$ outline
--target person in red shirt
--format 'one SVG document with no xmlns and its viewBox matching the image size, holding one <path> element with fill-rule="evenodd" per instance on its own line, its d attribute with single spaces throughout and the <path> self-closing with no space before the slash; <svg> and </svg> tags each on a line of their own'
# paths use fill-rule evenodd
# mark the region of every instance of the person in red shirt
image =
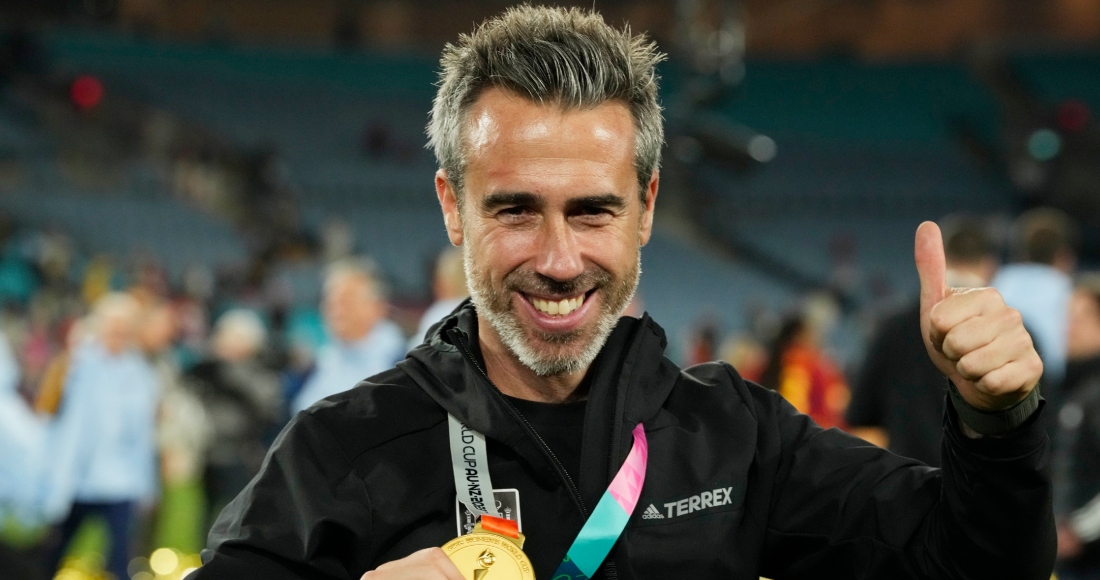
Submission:
<svg viewBox="0 0 1100 580">
<path fill-rule="evenodd" d="M 777 391 L 800 412 L 808 415 L 822 427 L 846 427 L 843 415 L 849 399 L 849 390 L 843 375 L 833 361 L 818 348 L 815 333 L 804 315 L 798 314 L 789 317 L 783 324 L 769 351 L 768 361 L 758 377 L 760 384 Z"/>
</svg>

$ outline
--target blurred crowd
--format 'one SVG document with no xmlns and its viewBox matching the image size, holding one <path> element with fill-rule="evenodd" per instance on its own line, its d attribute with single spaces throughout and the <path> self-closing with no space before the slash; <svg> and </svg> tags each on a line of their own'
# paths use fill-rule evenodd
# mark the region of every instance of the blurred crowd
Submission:
<svg viewBox="0 0 1100 580">
<path fill-rule="evenodd" d="M 1078 270 L 1081 228 L 1069 214 L 1051 208 L 1035 208 L 1020 215 L 1006 241 L 996 235 L 989 220 L 977 216 L 957 215 L 941 220 L 949 285 L 962 291 L 990 286 L 998 290 L 1008 305 L 1018 310 L 1045 365 L 1040 391 L 1048 403 L 1042 418 L 1052 441 L 1055 513 L 1058 524 L 1058 578 L 1071 580 L 1100 577 L 1100 273 Z M 734 364 L 744 376 L 776 391 L 822 426 L 841 428 L 870 442 L 934 467 L 939 466 L 947 380 L 931 362 L 920 332 L 920 305 L 917 297 L 879 318 L 859 363 L 846 372 L 829 355 L 820 310 L 812 299 L 767 331 L 730 340 L 722 356 Z"/>
<path fill-rule="evenodd" d="M 84 259 L 64 233 L 21 228 L 7 220 L 0 241 L 0 299 L 5 304 L 0 335 L 0 532 L 0 569 L 7 578 L 54 578 L 83 523 L 92 518 L 104 524 L 108 538 L 102 570 L 118 579 L 135 577 L 134 557 L 152 553 L 162 490 L 196 481 L 205 499 L 193 526 L 205 534 L 222 508 L 239 493 L 257 471 L 275 437 L 295 413 L 397 363 L 410 347 L 420 343 L 431 324 L 446 315 L 464 299 L 466 286 L 460 251 L 451 249 L 438 256 L 433 288 L 436 301 L 426 310 L 421 325 L 408 334 L 391 319 L 387 291 L 369 258 L 346 257 L 331 263 L 323 273 L 320 312 L 325 338 L 315 346 L 292 340 L 279 309 L 264 303 L 242 285 L 201 283 L 191 271 L 175 288 L 155 266 L 145 261 L 122 272 L 106 257 Z M 11 543 L 12 530 L 40 530 L 31 543 Z"/>
<path fill-rule="evenodd" d="M 65 556 L 82 524 L 91 517 L 103 521 L 110 537 L 102 568 L 117 578 L 135 578 L 134 556 L 150 553 L 163 489 L 196 481 L 206 501 L 194 516 L 202 533 L 255 474 L 279 431 L 297 412 L 391 366 L 424 339 L 429 327 L 459 305 L 467 294 L 461 252 L 450 248 L 437 259 L 432 288 L 435 302 L 425 309 L 418 325 L 394 322 L 386 287 L 368 258 L 347 257 L 333 261 L 324 272 L 319 306 L 325 339 L 310 349 L 297 343 L 283 313 L 257 298 L 257 283 L 233 284 L 189 271 L 175 285 L 151 262 L 120 270 L 108 257 L 84 259 L 63 232 L 22 229 L 9 220 L 0 220 L 0 299 L 5 304 L 0 335 L 0 528 L 43 530 L 29 546 L 0 541 L 0 568 L 19 578 L 48 578 L 64 567 Z M 1053 443 L 1061 578 L 1091 578 L 1100 573 L 1100 275 L 1078 271 L 1079 227 L 1069 215 L 1042 207 L 1022 214 L 1006 249 L 985 218 L 959 215 L 941 220 L 950 285 L 959 288 L 995 287 L 1021 314 L 1044 361 L 1045 418 Z M 703 346 L 720 342 L 712 327 L 687 352 L 688 362 L 723 358 L 734 364 L 745 377 L 777 391 L 822 426 L 842 428 L 870 442 L 934 466 L 938 465 L 946 380 L 930 363 L 919 330 L 919 305 L 915 300 L 880 318 L 858 367 L 847 370 L 833 360 L 822 330 L 834 313 L 815 299 L 755 334 L 739 336 L 720 350 Z"/>
</svg>

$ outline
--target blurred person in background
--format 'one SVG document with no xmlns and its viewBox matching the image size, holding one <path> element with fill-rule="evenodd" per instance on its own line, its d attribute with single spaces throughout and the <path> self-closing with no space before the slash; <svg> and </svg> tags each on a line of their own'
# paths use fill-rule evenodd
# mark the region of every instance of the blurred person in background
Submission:
<svg viewBox="0 0 1100 580">
<path fill-rule="evenodd" d="M 1056 407 L 1060 404 L 1059 386 L 1065 373 L 1068 314 L 1068 305 L 1072 289 L 1072 276 L 1077 264 L 1076 250 L 1079 238 L 1079 228 L 1070 216 L 1054 208 L 1036 208 L 1023 213 L 1017 220 L 1013 252 L 1016 262 L 1003 266 L 992 281 L 992 286 L 1000 292 L 1008 305 L 1020 311 L 1026 326 L 1033 337 L 1044 364 L 1043 395 Z"/>
<path fill-rule="evenodd" d="M 60 403 L 47 443 L 50 466 L 46 483 L 45 514 L 62 521 L 49 560 L 52 569 L 56 569 L 77 530 L 88 516 L 98 516 L 105 520 L 111 536 L 105 569 L 119 578 L 126 578 L 135 515 L 140 503 L 152 504 L 156 493 L 155 417 L 157 400 L 157 377 L 137 347 L 137 326 L 140 308 L 136 300 L 127 294 L 110 293 L 97 300 L 90 321 L 90 339 L 79 344 L 73 353 Z"/>
<path fill-rule="evenodd" d="M 364 379 L 390 368 L 405 355 L 407 344 L 398 326 L 386 317 L 388 308 L 383 291 L 370 264 L 364 261 L 351 259 L 334 264 L 328 273 L 324 282 L 322 312 L 325 324 L 330 336 L 330 342 L 319 349 L 315 367 L 291 403 L 291 412 L 296 413 L 329 396 L 348 390 Z"/>
<path fill-rule="evenodd" d="M 810 416 L 817 424 L 824 428 L 844 426 L 843 415 L 849 395 L 843 375 L 832 360 L 825 355 L 818 346 L 818 333 L 803 312 L 788 316 L 781 326 L 778 334 L 768 349 L 767 361 L 759 378 L 761 385 L 776 391 L 795 407 L 800 412 Z"/>
<path fill-rule="evenodd" d="M 46 415 L 53 415 L 57 412 L 64 390 L 73 353 L 83 340 L 85 331 L 84 324 L 81 319 L 75 319 L 59 332 L 65 338 L 61 350 L 52 357 L 46 367 L 35 393 L 33 405 L 35 412 Z"/>
<path fill-rule="evenodd" d="M 164 487 L 180 482 L 180 478 L 174 476 L 169 459 L 181 444 L 177 441 L 182 437 L 186 443 L 204 434 L 200 404 L 194 396 L 182 388 L 180 368 L 172 351 L 179 329 L 174 310 L 170 305 L 149 294 L 147 300 L 142 312 L 138 338 L 141 349 L 154 372 L 158 383 L 159 401 L 156 425 L 156 440 L 159 453 L 160 481 Z M 158 504 L 154 512 L 140 515 L 139 522 L 141 526 L 137 539 L 136 553 L 149 554 L 155 549 L 153 532 L 163 513 Z M 187 481 L 198 480 L 193 471 L 188 473 L 193 477 Z M 199 417 L 194 415 L 197 406 Z"/>
<path fill-rule="evenodd" d="M 210 355 L 186 372 L 183 380 L 186 387 L 201 403 L 202 411 L 209 433 L 195 435 L 208 443 L 204 452 L 203 484 L 208 506 L 208 518 L 212 518 L 239 493 L 258 470 L 267 449 L 266 434 L 277 425 L 283 414 L 282 390 L 278 376 L 260 363 L 257 356 L 264 347 L 266 333 L 262 320 L 251 310 L 235 309 L 225 313 L 217 319 L 210 342 Z M 198 432 L 201 424 L 191 426 Z"/>
<path fill-rule="evenodd" d="M 1063 580 L 1093 579 L 1100 578 L 1100 275 L 1094 274 L 1079 280 L 1070 299 L 1067 344 L 1068 363 L 1063 392 L 1065 403 L 1058 415 L 1058 427 L 1054 441 L 1054 509 L 1059 522 L 1058 530 L 1059 578 Z"/>
<path fill-rule="evenodd" d="M 461 250 L 454 247 L 450 247 L 443 250 L 439 255 L 436 262 L 433 278 L 432 288 L 435 301 L 424 313 L 421 318 L 416 332 L 411 338 L 408 345 L 409 350 L 413 349 L 426 339 L 431 326 L 448 315 L 458 307 L 469 295 Z"/>
<path fill-rule="evenodd" d="M 920 310 L 919 300 L 915 300 L 882 321 L 870 342 L 865 359 L 857 375 L 846 417 L 852 433 L 879 446 L 886 447 L 900 455 L 916 459 L 932 466 L 939 466 L 947 379 L 928 358 L 923 339 L 919 332 Z M 998 268 L 996 246 L 983 219 L 969 216 L 954 216 L 943 221 L 943 233 L 948 283 L 950 287 L 974 288 L 987 286 Z"/>
<path fill-rule="evenodd" d="M 0 531 L 11 525 L 33 527 L 40 524 L 34 505 L 36 486 L 44 455 L 45 422 L 33 412 L 18 392 L 19 370 L 5 333 L 0 332 Z M 0 541 L 0 569 L 9 577 L 33 579 L 45 576 L 41 566 L 41 556 L 35 553 L 34 545 L 29 549 L 13 546 Z"/>
<path fill-rule="evenodd" d="M 201 455 L 206 449 L 209 436 L 209 429 L 202 403 L 194 391 L 184 386 L 180 366 L 172 349 L 179 335 L 180 325 L 176 311 L 168 303 L 159 303 L 149 306 L 141 332 L 142 346 L 159 379 L 161 392 L 157 428 L 158 447 L 161 452 L 162 478 L 165 484 L 181 483 L 198 479 L 202 463 Z"/>
</svg>

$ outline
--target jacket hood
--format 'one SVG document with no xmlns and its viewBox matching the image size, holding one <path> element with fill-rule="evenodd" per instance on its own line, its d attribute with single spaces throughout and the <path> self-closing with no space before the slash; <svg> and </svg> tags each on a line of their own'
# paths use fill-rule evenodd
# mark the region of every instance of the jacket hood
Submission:
<svg viewBox="0 0 1100 580">
<path fill-rule="evenodd" d="M 663 356 L 667 343 L 664 331 L 645 313 L 640 319 L 624 317 L 619 320 L 581 384 L 588 388 L 579 489 L 586 502 L 594 505 L 632 445 L 631 430 L 642 421 L 651 429 L 675 383 L 680 370 Z M 524 419 L 488 379 L 478 344 L 478 318 L 474 306 L 468 300 L 432 328 L 425 343 L 416 348 L 399 366 L 434 400 L 446 411 L 489 438 L 510 446 L 537 466 L 546 462 L 545 452 L 531 435 Z M 548 464 L 543 466 L 552 475 L 555 469 Z"/>
</svg>

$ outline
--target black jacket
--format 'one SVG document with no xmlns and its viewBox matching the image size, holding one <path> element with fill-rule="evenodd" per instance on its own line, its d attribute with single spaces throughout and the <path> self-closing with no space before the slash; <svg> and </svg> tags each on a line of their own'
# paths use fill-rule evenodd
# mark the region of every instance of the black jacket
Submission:
<svg viewBox="0 0 1100 580">
<path fill-rule="evenodd" d="M 456 501 L 448 448 L 447 411 L 486 436 L 494 486 L 519 490 L 526 549 L 539 579 L 547 580 L 630 449 L 632 426 L 644 421 L 649 445 L 648 473 L 637 509 L 609 558 L 607 577 L 636 579 L 879 578 L 1048 579 L 1053 565 L 1054 539 L 1046 437 L 1032 419 L 1012 434 L 998 439 L 969 440 L 960 435 L 953 411 L 946 414 L 943 472 L 870 446 L 839 431 L 820 429 L 774 393 L 744 381 L 727 364 L 713 363 L 682 370 L 664 357 L 665 334 L 650 318 L 622 319 L 591 368 L 579 479 L 570 478 L 518 413 L 488 381 L 475 350 L 477 326 L 474 309 L 467 305 L 438 325 L 432 339 L 392 369 L 299 414 L 277 440 L 259 476 L 224 512 L 212 532 L 197 579 L 248 579 L 333 578 L 357 580 L 366 571 L 426 547 L 441 545 L 456 536 Z M 651 503 L 664 518 L 642 517 Z M 708 491 L 711 505 L 695 500 Z"/>
<path fill-rule="evenodd" d="M 1060 409 L 1054 441 L 1053 470 L 1054 492 L 1054 510 L 1059 518 L 1069 518 L 1074 512 L 1083 508 L 1100 494 L 1100 356 L 1084 360 L 1070 361 L 1067 366 L 1064 392 L 1065 404 Z M 1067 570 L 1082 572 L 1088 570 L 1092 576 L 1100 572 L 1100 540 L 1086 543 L 1080 555 L 1063 563 Z"/>
<path fill-rule="evenodd" d="M 916 459 L 930 466 L 939 467 L 942 443 L 942 419 L 944 412 L 947 379 L 928 356 L 920 330 L 920 315 L 919 302 L 915 302 L 885 319 L 870 342 L 865 360 L 853 385 L 850 403 L 845 414 L 846 422 L 853 427 L 878 427 L 888 432 L 890 450 L 899 455 Z"/>
</svg>

